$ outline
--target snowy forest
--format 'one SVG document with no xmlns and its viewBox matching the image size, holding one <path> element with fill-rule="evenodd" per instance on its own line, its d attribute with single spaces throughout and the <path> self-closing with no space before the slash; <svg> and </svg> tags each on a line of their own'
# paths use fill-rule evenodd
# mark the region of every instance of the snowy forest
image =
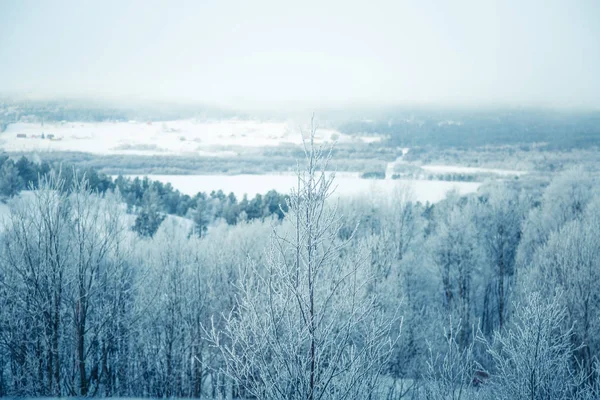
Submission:
<svg viewBox="0 0 600 400">
<path fill-rule="evenodd" d="M 0 0 L 0 399 L 48 400 L 102 398 L 121 400 L 600 400 L 600 0 L 466 0 L 456 1 L 390 0 L 219 1 L 211 0 Z"/>
<path fill-rule="evenodd" d="M 327 174 L 330 148 L 313 143 L 314 131 L 304 144 L 305 158 L 298 162 L 297 187 L 288 194 L 270 194 L 267 201 L 253 199 L 256 214 L 248 219 L 249 200 L 238 202 L 226 195 L 170 196 L 175 205 L 186 201 L 187 208 L 167 207 L 157 188 L 135 198 L 132 181 L 114 181 L 93 172 L 37 166 L 28 191 L 6 190 L 21 185 L 19 170 L 26 170 L 27 160 L 3 161 L 3 186 L 10 210 L 0 225 L 0 396 L 50 397 L 75 396 L 237 399 L 594 399 L 599 395 L 600 309 L 600 195 L 597 177 L 580 168 L 557 173 L 548 184 L 529 184 L 511 179 L 489 182 L 475 193 L 463 196 L 450 192 L 442 202 L 431 204 L 414 201 L 409 189 L 395 191 L 392 196 L 335 197 L 335 174 Z M 213 208 L 225 203 L 237 212 L 235 219 Z"/>
</svg>

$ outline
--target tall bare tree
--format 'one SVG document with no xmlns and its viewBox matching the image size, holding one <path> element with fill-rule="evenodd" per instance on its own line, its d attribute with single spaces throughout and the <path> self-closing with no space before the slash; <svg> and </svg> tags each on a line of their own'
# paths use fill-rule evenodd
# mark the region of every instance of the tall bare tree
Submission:
<svg viewBox="0 0 600 400">
<path fill-rule="evenodd" d="M 61 348 L 63 344 L 65 314 L 64 309 L 66 278 L 72 258 L 70 250 L 72 244 L 68 235 L 70 208 L 67 196 L 63 190 L 64 184 L 57 174 L 40 178 L 39 188 L 29 197 L 14 204 L 5 226 L 5 236 L 2 257 L 3 271 L 2 282 L 5 295 L 9 297 L 7 307 L 11 320 L 5 328 L 11 334 L 6 345 L 11 346 L 17 353 L 13 359 L 21 379 L 16 385 L 16 391 L 21 394 L 32 395 L 59 396 L 63 393 L 61 387 L 64 367 L 61 361 Z"/>
<path fill-rule="evenodd" d="M 365 399 L 373 395 L 377 388 L 377 384 L 389 359 L 395 341 L 390 334 L 393 326 L 400 323 L 398 318 L 386 318 L 375 296 L 368 296 L 365 289 L 370 277 L 365 271 L 365 257 L 346 259 L 339 257 L 347 242 L 338 239 L 339 221 L 334 208 L 327 201 L 332 192 L 333 176 L 324 173 L 330 156 L 315 144 L 316 128 L 313 122 L 305 145 L 306 164 L 304 172 L 298 172 L 298 186 L 290 196 L 288 213 L 285 220 L 289 226 L 274 229 L 265 268 L 250 262 L 239 286 L 239 296 L 235 308 L 228 317 L 223 331 L 211 330 L 211 341 L 223 351 L 227 367 L 226 372 L 245 393 L 263 399 Z"/>
</svg>

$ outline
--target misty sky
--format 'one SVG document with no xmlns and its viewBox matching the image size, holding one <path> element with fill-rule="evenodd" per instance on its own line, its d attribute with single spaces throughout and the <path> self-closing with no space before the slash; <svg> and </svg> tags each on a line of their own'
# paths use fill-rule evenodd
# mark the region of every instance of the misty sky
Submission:
<svg viewBox="0 0 600 400">
<path fill-rule="evenodd" d="M 195 101 L 223 105 L 249 107 L 380 105 L 408 104 L 461 106 L 482 105 L 544 106 L 600 108 L 600 0 L 444 1 L 414 0 L 378 1 L 154 1 L 0 0 L 0 93 L 24 93 L 32 95 Z"/>
</svg>

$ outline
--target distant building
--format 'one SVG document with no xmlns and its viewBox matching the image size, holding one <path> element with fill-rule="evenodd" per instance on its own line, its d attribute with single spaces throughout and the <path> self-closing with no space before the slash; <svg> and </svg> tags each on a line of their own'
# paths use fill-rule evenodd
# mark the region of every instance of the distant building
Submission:
<svg viewBox="0 0 600 400">
<path fill-rule="evenodd" d="M 55 135 L 53 134 L 48 134 L 47 133 L 46 138 L 51 140 L 54 139 Z"/>
<path fill-rule="evenodd" d="M 17 133 L 17 138 L 25 138 L 27 137 L 26 134 L 20 133 L 18 135 Z"/>
</svg>

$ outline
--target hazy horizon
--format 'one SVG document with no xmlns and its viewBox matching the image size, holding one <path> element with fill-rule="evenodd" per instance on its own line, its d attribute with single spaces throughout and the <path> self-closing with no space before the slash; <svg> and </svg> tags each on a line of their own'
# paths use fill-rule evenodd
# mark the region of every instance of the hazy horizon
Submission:
<svg viewBox="0 0 600 400">
<path fill-rule="evenodd" d="M 183 104 L 198 103 L 249 110 L 257 109 L 416 106 L 451 107 L 536 107 L 600 109 L 600 23 L 600 3 L 584 0 L 570 3 L 555 1 L 510 2 L 464 1 L 443 4 L 431 1 L 375 2 L 367 7 L 355 2 L 304 3 L 299 7 L 272 1 L 224 3 L 111 1 L 101 2 L 41 1 L 0 2 L 0 94 L 53 98 L 60 97 L 124 101 L 172 102 Z"/>
</svg>

